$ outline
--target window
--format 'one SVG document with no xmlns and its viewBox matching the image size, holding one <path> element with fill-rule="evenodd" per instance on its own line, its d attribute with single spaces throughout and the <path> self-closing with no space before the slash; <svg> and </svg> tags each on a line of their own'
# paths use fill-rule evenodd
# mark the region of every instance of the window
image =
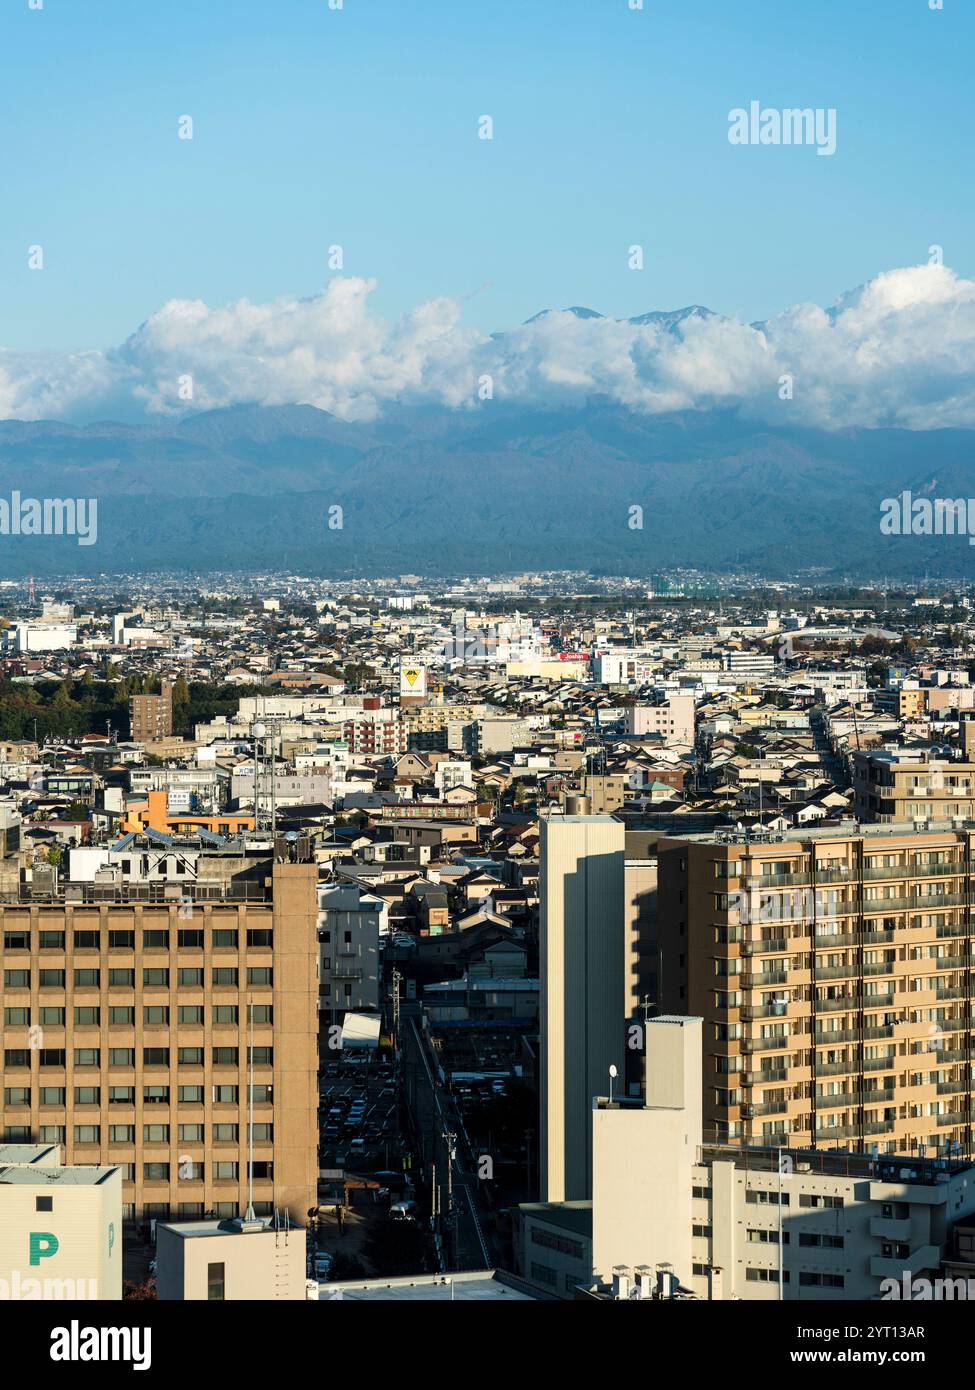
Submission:
<svg viewBox="0 0 975 1390">
<path fill-rule="evenodd" d="M 169 1181 L 170 1166 L 168 1162 L 145 1162 L 143 1166 L 144 1179 L 151 1181 Z M 148 1213 L 148 1205 L 146 1210 Z"/>
<path fill-rule="evenodd" d="M 40 1212 L 53 1212 L 53 1198 L 50 1196 L 37 1196 L 35 1199 L 35 1211 Z"/>
<path fill-rule="evenodd" d="M 251 1015 L 252 1019 L 255 1024 L 271 1024 L 273 1021 L 273 1006 L 269 1004 L 255 1004 L 251 1006 Z"/>
<path fill-rule="evenodd" d="M 30 1011 L 29 1007 L 4 1007 L 4 1023 L 8 1026 L 30 1026 Z"/>
<path fill-rule="evenodd" d="M 92 1068 L 100 1066 L 100 1049 L 96 1048 L 76 1048 L 74 1051 L 74 1063 L 76 1067 L 84 1067 Z"/>
<path fill-rule="evenodd" d="M 30 1068 L 30 1053 L 28 1049 L 6 1049 L 4 1052 L 4 1066 L 9 1069 Z"/>
<path fill-rule="evenodd" d="M 236 1104 L 238 1100 L 239 1088 L 235 1085 L 215 1085 L 213 1088 L 213 1104 Z"/>
<path fill-rule="evenodd" d="M 180 929 L 178 932 L 178 946 L 184 948 L 203 949 L 204 941 L 204 935 L 202 929 Z"/>
<path fill-rule="evenodd" d="M 207 1301 L 225 1301 L 225 1265 L 221 1263 L 208 1263 L 207 1288 Z"/>
<path fill-rule="evenodd" d="M 8 931 L 4 933 L 4 945 L 6 950 L 29 950 L 30 946 L 30 935 L 28 931 Z"/>
<path fill-rule="evenodd" d="M 232 948 L 236 949 L 238 944 L 238 933 L 236 929 L 216 928 L 212 930 L 212 944 L 214 948 Z"/>
<path fill-rule="evenodd" d="M 214 1164 L 214 1176 L 217 1181 L 237 1181 L 239 1173 L 239 1163 L 235 1161 L 219 1161 Z"/>
<path fill-rule="evenodd" d="M 39 934 L 39 948 L 42 950 L 58 950 L 63 951 L 65 948 L 65 933 L 62 931 L 41 930 Z"/>
<path fill-rule="evenodd" d="M 109 930 L 109 949 L 119 949 L 134 950 L 135 944 L 135 935 L 133 930 Z"/>
<path fill-rule="evenodd" d="M 145 1143 L 169 1143 L 170 1128 L 169 1124 L 143 1124 L 143 1138 Z"/>
<path fill-rule="evenodd" d="M 60 1087 L 42 1086 L 39 1091 L 39 1101 L 42 1106 L 48 1105 L 53 1106 L 63 1106 L 66 1101 L 66 1088 Z"/>
<path fill-rule="evenodd" d="M 202 1143 L 204 1138 L 204 1125 L 196 1123 L 187 1123 L 178 1125 L 178 1138 L 181 1143 L 190 1142 L 195 1142 Z"/>
<path fill-rule="evenodd" d="M 13 1087 L 4 1089 L 4 1101 L 7 1106 L 29 1107 L 31 1093 L 29 1087 Z"/>
<path fill-rule="evenodd" d="M 238 1006 L 234 1005 L 214 1005 L 212 1011 L 212 1020 L 214 1024 L 236 1024 L 238 1020 Z"/>
<path fill-rule="evenodd" d="M 134 1006 L 110 1006 L 109 1011 L 109 1020 L 110 1024 L 126 1026 L 134 1026 Z"/>
<path fill-rule="evenodd" d="M 801 1193 L 799 1203 L 801 1208 L 835 1209 L 843 1206 L 843 1197 L 829 1196 L 821 1194 Z"/>
<path fill-rule="evenodd" d="M 76 930 L 74 933 L 74 945 L 76 950 L 100 950 L 100 932 L 97 930 L 84 930 L 80 931 Z"/>
<path fill-rule="evenodd" d="M 237 986 L 238 982 L 238 970 L 233 967 L 214 967 L 212 970 L 212 983 L 216 986 Z"/>
<path fill-rule="evenodd" d="M 41 988 L 64 988 L 66 976 L 64 969 L 56 969 L 46 968 L 39 971 L 39 984 Z"/>
<path fill-rule="evenodd" d="M 202 967 L 180 967 L 178 971 L 178 982 L 181 987 L 194 987 L 202 988 L 204 981 L 204 973 Z"/>
<path fill-rule="evenodd" d="M 74 1142 L 79 1145 L 91 1145 L 100 1143 L 100 1126 L 96 1125 L 76 1125 L 74 1128 Z"/>
<path fill-rule="evenodd" d="M 100 970 L 96 968 L 85 968 L 83 969 L 75 969 L 74 974 L 74 983 L 76 988 L 98 988 L 100 985 Z"/>
<path fill-rule="evenodd" d="M 130 1144 L 135 1142 L 135 1125 L 111 1125 L 109 1128 L 109 1143 Z"/>
<path fill-rule="evenodd" d="M 30 973 L 29 969 L 16 969 L 14 970 L 5 970 L 4 975 L 4 983 L 6 988 L 30 988 Z"/>
<path fill-rule="evenodd" d="M 178 1099 L 181 1104 L 203 1104 L 203 1087 L 200 1085 L 182 1085 L 178 1087 Z"/>
<path fill-rule="evenodd" d="M 148 967 L 143 969 L 143 980 L 144 986 L 157 987 L 169 987 L 169 969 L 160 967 Z"/>
<path fill-rule="evenodd" d="M 100 1023 L 100 1009 L 96 1006 L 76 1006 L 74 1009 L 74 1021 L 76 1026 L 98 1026 Z"/>
<path fill-rule="evenodd" d="M 65 1024 L 65 1008 L 58 1006 L 43 1006 L 39 1008 L 39 1023 L 42 1025 L 63 1027 Z"/>
<path fill-rule="evenodd" d="M 273 945 L 273 933 L 271 929 L 262 928 L 260 929 L 248 929 L 247 934 L 247 943 L 248 947 L 260 947 L 271 948 Z M 351 941 L 351 935 L 347 933 L 347 939 Z"/>
<path fill-rule="evenodd" d="M 132 1068 L 135 1064 L 135 1052 L 133 1048 L 111 1048 L 109 1051 L 109 1066 L 116 1067 L 127 1067 Z"/>
<path fill-rule="evenodd" d="M 144 1005 L 144 1024 L 152 1026 L 168 1025 L 169 1021 L 169 1010 L 168 1006 L 162 1005 Z"/>
<path fill-rule="evenodd" d="M 100 1087 L 82 1086 L 74 1088 L 74 1099 L 75 1105 L 96 1105 L 100 1104 Z"/>
<path fill-rule="evenodd" d="M 202 1025 L 203 1021 L 203 1009 L 202 1005 L 180 1005 L 178 1008 L 178 1022 L 181 1024 L 193 1024 Z"/>
<path fill-rule="evenodd" d="M 148 1105 L 159 1104 L 169 1105 L 169 1087 L 164 1085 L 146 1085 L 143 1090 L 144 1104 Z"/>
<path fill-rule="evenodd" d="M 169 950 L 169 934 L 168 930 L 153 929 L 145 929 L 143 932 L 143 950 L 158 949 Z"/>
<path fill-rule="evenodd" d="M 238 1066 L 238 1049 L 233 1047 L 216 1047 L 212 1049 L 212 1061 L 215 1066 Z"/>
<path fill-rule="evenodd" d="M 64 1069 L 66 1064 L 66 1053 L 65 1049 L 49 1048 L 47 1049 L 41 1049 L 39 1057 L 39 1066 L 46 1067 Z"/>
<path fill-rule="evenodd" d="M 135 973 L 133 969 L 125 968 L 111 968 L 108 973 L 108 982 L 110 987 L 117 987 L 134 988 L 135 984 Z"/>
<path fill-rule="evenodd" d="M 273 983 L 273 971 L 271 967 L 248 967 L 247 974 L 247 982 L 249 985 L 270 987 Z"/>
<path fill-rule="evenodd" d="M 273 1065 L 273 1048 L 270 1046 L 259 1046 L 248 1049 L 248 1060 L 256 1066 L 269 1066 Z"/>
<path fill-rule="evenodd" d="M 236 1124 L 215 1124 L 213 1127 L 213 1140 L 217 1143 L 236 1143 L 239 1139 L 239 1126 Z"/>
<path fill-rule="evenodd" d="M 145 1048 L 143 1054 L 144 1065 L 147 1067 L 169 1067 L 169 1048 Z"/>
<path fill-rule="evenodd" d="M 181 1066 L 203 1066 L 203 1049 L 200 1047 L 180 1047 L 178 1050 L 178 1064 Z"/>
</svg>

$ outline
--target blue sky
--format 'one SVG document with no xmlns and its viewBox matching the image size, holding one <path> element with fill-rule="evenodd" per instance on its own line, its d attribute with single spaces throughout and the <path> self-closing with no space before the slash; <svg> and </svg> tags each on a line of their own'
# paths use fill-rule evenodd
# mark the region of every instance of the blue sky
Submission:
<svg viewBox="0 0 975 1390">
<path fill-rule="evenodd" d="M 0 345 L 17 350 L 103 348 L 120 342 L 168 298 L 200 298 L 209 304 L 313 295 L 328 280 L 327 247 L 342 244 L 347 273 L 379 279 L 372 307 L 388 319 L 434 295 L 464 300 L 464 322 L 486 331 L 506 327 L 549 305 L 587 304 L 619 317 L 696 302 L 749 319 L 765 318 L 799 301 L 827 302 L 885 269 L 924 262 L 931 243 L 944 245 L 946 262 L 965 277 L 975 273 L 972 161 L 975 8 L 965 0 L 946 0 L 938 13 L 921 0 L 651 0 L 634 13 L 625 0 L 346 0 L 339 12 L 316 0 L 49 0 L 36 12 L 23 0 L 4 0 L 0 21 L 3 216 L 0 220 Z M 757 98 L 766 106 L 836 107 L 839 150 L 830 159 L 808 148 L 736 149 L 727 141 L 728 111 Z M 646 270 L 628 271 L 625 251 L 634 242 L 647 247 Z M 27 246 L 44 245 L 45 271 L 27 270 Z M 194 141 L 177 140 L 177 121 L 185 113 L 194 118 Z M 493 142 L 475 138 L 482 113 L 495 119 Z"/>
</svg>

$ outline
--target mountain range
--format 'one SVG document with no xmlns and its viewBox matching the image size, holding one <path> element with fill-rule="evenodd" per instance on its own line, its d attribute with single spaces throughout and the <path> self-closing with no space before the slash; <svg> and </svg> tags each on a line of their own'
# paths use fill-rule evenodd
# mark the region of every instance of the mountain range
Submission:
<svg viewBox="0 0 975 1390">
<path fill-rule="evenodd" d="M 396 405 L 371 424 L 348 422 L 310 406 L 234 407 L 148 424 L 0 421 L 0 496 L 97 498 L 98 543 L 81 547 L 73 537 L 0 536 L 0 575 L 96 573 L 159 569 L 283 569 L 312 574 L 483 573 L 568 567 L 647 575 L 681 565 L 721 571 L 735 566 L 784 578 L 815 566 L 834 577 L 966 576 L 973 556 L 965 537 L 889 537 L 879 531 L 881 500 L 908 489 L 916 496 L 966 497 L 972 493 L 975 430 L 850 429 L 834 432 L 765 424 L 730 409 L 647 416 L 596 397 L 578 408 L 542 409 L 491 401 L 471 410 Z M 342 528 L 328 527 L 329 508 L 341 508 Z M 642 508 L 642 529 L 633 526 L 634 507 Z M 708 312 L 694 306 L 678 315 Z"/>
</svg>

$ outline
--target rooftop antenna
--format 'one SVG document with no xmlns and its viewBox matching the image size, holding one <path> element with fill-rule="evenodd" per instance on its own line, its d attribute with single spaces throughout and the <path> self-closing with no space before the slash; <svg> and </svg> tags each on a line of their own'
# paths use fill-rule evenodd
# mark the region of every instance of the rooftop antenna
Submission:
<svg viewBox="0 0 975 1390">
<path fill-rule="evenodd" d="M 611 1064 L 609 1068 L 610 1086 L 609 1104 L 611 1108 L 613 1104 L 613 1083 L 618 1074 L 618 1069 L 615 1064 Z"/>
</svg>

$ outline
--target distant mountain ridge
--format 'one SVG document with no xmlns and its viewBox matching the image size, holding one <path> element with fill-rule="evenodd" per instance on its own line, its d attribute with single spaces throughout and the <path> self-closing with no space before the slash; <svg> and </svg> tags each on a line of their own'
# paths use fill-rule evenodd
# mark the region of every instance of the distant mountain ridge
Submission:
<svg viewBox="0 0 975 1390">
<path fill-rule="evenodd" d="M 731 410 L 649 416 L 595 398 L 581 408 L 541 409 L 491 402 L 471 410 L 396 406 L 372 423 L 351 423 L 309 406 L 233 407 L 145 425 L 0 421 L 0 496 L 91 497 L 98 500 L 98 543 L 85 548 L 70 537 L 0 536 L 0 575 L 162 569 L 287 568 L 313 574 L 490 572 L 566 567 L 647 575 L 680 564 L 715 570 L 736 565 L 783 578 L 813 565 L 834 576 L 969 575 L 973 553 L 965 537 L 891 537 L 880 535 L 880 502 L 904 490 L 948 497 L 975 495 L 975 431 L 846 430 L 834 433 L 759 423 Z M 693 305 L 675 315 L 709 312 Z"/>
</svg>

